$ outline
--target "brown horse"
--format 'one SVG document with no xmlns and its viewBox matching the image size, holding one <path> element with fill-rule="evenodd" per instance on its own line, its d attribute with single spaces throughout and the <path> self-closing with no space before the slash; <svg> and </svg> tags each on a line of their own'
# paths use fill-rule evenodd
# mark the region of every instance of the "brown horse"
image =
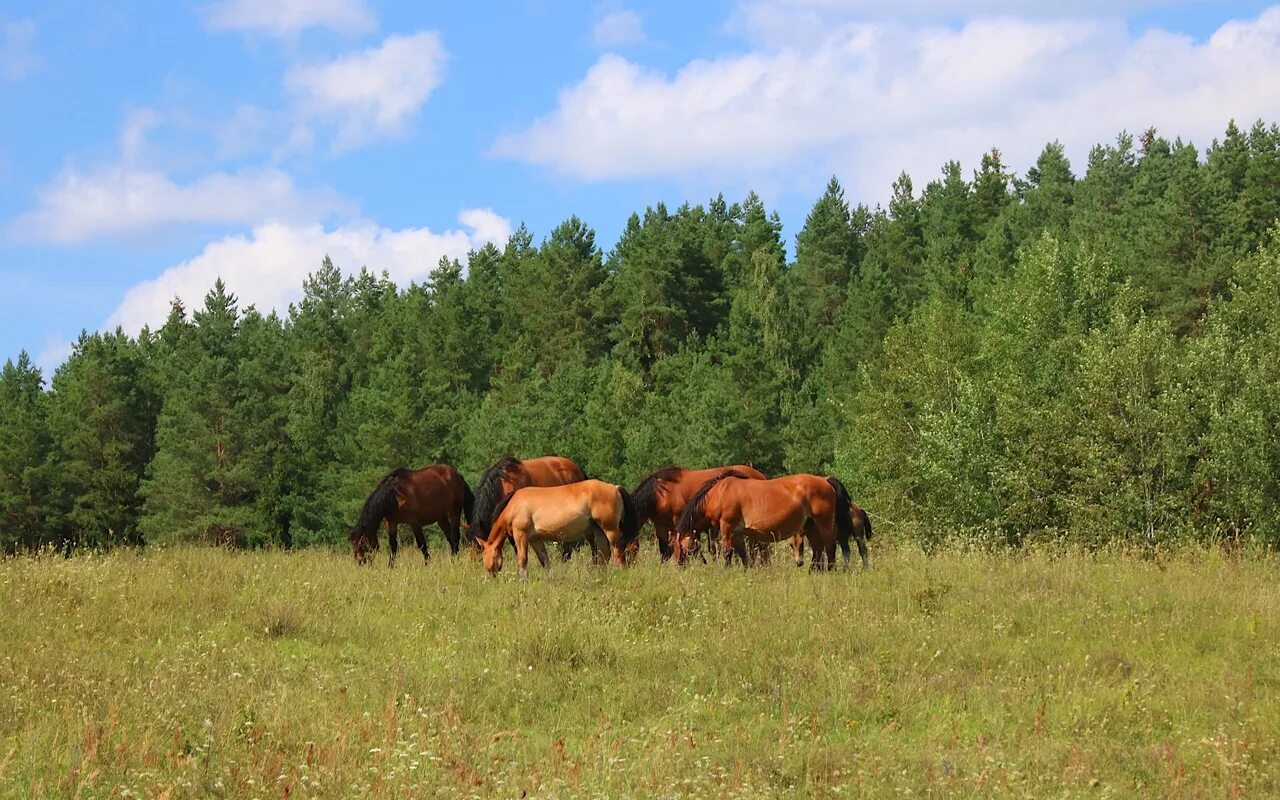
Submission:
<svg viewBox="0 0 1280 800">
<path fill-rule="evenodd" d="M 439 464 L 416 470 L 398 468 L 384 477 L 366 500 L 356 523 L 348 534 L 357 563 L 367 563 L 378 546 L 378 525 L 385 520 L 389 539 L 390 561 L 393 566 L 398 548 L 398 525 L 409 524 L 425 560 L 430 557 L 423 529 L 425 525 L 438 524 L 449 543 L 452 553 L 456 555 L 459 548 L 462 516 L 471 522 L 474 498 L 462 475 L 450 465 Z"/>
<path fill-rule="evenodd" d="M 521 578 L 527 577 L 528 550 L 531 546 L 543 568 L 550 566 L 543 543 L 550 541 L 566 544 L 589 539 L 595 541 L 595 553 L 610 553 L 614 564 L 623 564 L 622 551 L 637 536 L 639 528 L 635 507 L 630 495 L 622 487 L 596 480 L 586 480 L 564 485 L 547 487 L 531 486 L 519 489 L 505 498 L 495 510 L 495 516 L 483 548 L 484 566 L 490 577 L 502 568 L 502 545 L 509 536 L 514 542 Z"/>
<path fill-rule="evenodd" d="M 675 534 L 676 526 L 689 500 L 704 483 L 729 471 L 734 471 L 748 478 L 763 480 L 767 476 L 746 464 L 714 468 L 695 470 L 671 466 L 665 467 L 646 477 L 632 492 L 641 526 L 652 521 L 661 560 L 666 561 L 674 556 L 677 563 L 683 563 L 689 550 L 680 546 L 680 539 Z"/>
<path fill-rule="evenodd" d="M 677 532 L 682 542 L 691 538 L 696 530 L 706 526 L 720 533 L 727 566 L 736 552 L 745 567 L 749 565 L 745 539 L 776 543 L 803 533 L 813 551 L 811 569 L 833 568 L 837 544 L 842 549 L 846 568 L 850 558 L 849 539 L 855 537 L 864 570 L 868 565 L 866 540 L 871 536 L 870 518 L 860 509 L 855 523 L 854 506 L 844 485 L 836 478 L 802 474 L 762 481 L 754 480 L 729 472 L 706 482 L 688 503 L 677 525 Z"/>
<path fill-rule="evenodd" d="M 556 456 L 547 456 L 520 461 L 511 456 L 503 456 L 485 472 L 476 488 L 475 508 L 470 525 L 471 542 L 479 549 L 483 547 L 500 504 L 516 490 L 529 486 L 544 487 L 564 485 L 585 480 L 585 473 L 572 459 Z M 562 553 L 567 558 L 567 550 Z"/>
</svg>

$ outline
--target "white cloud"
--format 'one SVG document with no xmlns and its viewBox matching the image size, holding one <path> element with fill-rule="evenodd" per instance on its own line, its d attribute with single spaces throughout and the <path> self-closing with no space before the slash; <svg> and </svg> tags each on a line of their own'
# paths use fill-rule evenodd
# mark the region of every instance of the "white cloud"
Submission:
<svg viewBox="0 0 1280 800">
<path fill-rule="evenodd" d="M 752 178 L 798 169 L 836 170 L 864 196 L 883 197 L 896 171 L 906 167 L 919 178 L 933 175 L 948 158 L 964 158 L 971 165 L 985 148 L 1000 145 L 1014 166 L 1026 166 L 1047 140 L 1061 139 L 1078 158 L 1095 142 L 1111 140 L 1121 129 L 1140 131 L 1150 126 L 1206 144 L 1233 117 L 1243 121 L 1280 116 L 1280 83 L 1258 77 L 1280 74 L 1280 6 L 1253 20 L 1226 23 L 1205 43 L 1157 30 L 1134 37 L 1121 21 L 993 19 L 972 21 L 960 28 L 880 22 L 848 22 L 774 31 L 775 39 L 743 54 L 690 62 L 670 77 L 614 55 L 602 55 L 580 82 L 561 91 L 557 108 L 521 131 L 497 138 L 492 153 L 537 164 L 587 181 L 707 173 Z"/>
<path fill-rule="evenodd" d="M 0 81 L 17 82 L 28 76 L 38 64 L 38 60 L 33 50 L 36 28 L 34 22 L 28 19 L 18 20 L 8 20 L 0 19 Z"/>
<path fill-rule="evenodd" d="M 332 190 L 300 191 L 288 174 L 277 169 L 246 170 L 208 174 L 191 183 L 179 184 L 162 172 L 113 164 L 87 173 L 71 169 L 65 170 L 48 186 L 38 192 L 37 208 L 19 217 L 12 225 L 17 235 L 32 240 L 60 244 L 77 244 L 95 238 L 140 234 L 165 226 L 203 224 L 254 224 L 266 219 L 309 220 L 349 206 Z"/>
<path fill-rule="evenodd" d="M 592 29 L 592 42 L 597 48 L 606 49 L 644 43 L 646 39 L 641 16 L 633 10 L 618 10 L 604 15 L 596 21 Z"/>
<path fill-rule="evenodd" d="M 447 54 L 438 34 L 429 30 L 407 35 L 391 35 L 380 45 L 319 65 L 294 67 L 285 75 L 286 86 L 296 95 L 302 115 L 334 124 L 338 130 L 333 149 L 341 151 L 364 144 L 377 137 L 402 137 L 432 92 L 442 81 Z"/>
<path fill-rule="evenodd" d="M 206 25 L 211 30 L 255 31 L 278 37 L 293 36 L 306 28 L 319 27 L 350 35 L 368 33 L 376 27 L 374 16 L 362 0 L 223 0 L 211 6 L 206 17 Z"/>
<path fill-rule="evenodd" d="M 467 209 L 459 214 L 460 228 L 437 233 L 425 228 L 390 230 L 365 221 L 329 230 L 318 224 L 296 225 L 269 223 L 257 226 L 249 236 L 231 236 L 208 244 L 198 256 L 165 270 L 159 277 L 132 287 L 104 325 L 108 330 L 120 325 L 129 333 L 137 333 L 145 323 L 153 326 L 163 323 L 174 295 L 182 298 L 188 309 L 196 307 L 219 276 L 238 297 L 242 308 L 252 304 L 261 310 L 283 310 L 299 297 L 304 277 L 317 269 L 326 253 L 340 268 L 352 273 L 364 265 L 376 271 L 386 270 L 400 284 L 423 279 L 443 255 L 462 259 L 468 251 L 489 242 L 503 243 L 512 232 L 509 221 L 488 209 Z"/>
</svg>

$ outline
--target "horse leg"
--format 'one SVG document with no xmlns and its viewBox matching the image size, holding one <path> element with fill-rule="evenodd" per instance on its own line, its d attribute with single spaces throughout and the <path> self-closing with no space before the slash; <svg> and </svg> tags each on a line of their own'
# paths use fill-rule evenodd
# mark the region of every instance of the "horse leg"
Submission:
<svg viewBox="0 0 1280 800">
<path fill-rule="evenodd" d="M 535 541 L 532 545 L 534 552 L 537 557 L 540 564 L 544 569 L 549 571 L 551 567 L 551 562 L 548 555 L 544 542 L 540 541 Z"/>
<path fill-rule="evenodd" d="M 460 519 L 455 516 L 450 516 L 440 523 L 441 528 L 450 547 L 452 556 L 457 556 L 459 551 L 461 534 Z"/>
<path fill-rule="evenodd" d="M 390 566 L 394 566 L 397 555 L 398 547 L 398 525 L 387 519 L 386 524 L 388 533 L 389 551 L 390 551 L 389 562 Z"/>
<path fill-rule="evenodd" d="M 624 562 L 622 546 L 623 535 L 620 528 L 601 526 L 602 534 L 608 544 L 611 563 L 621 566 Z"/>
<path fill-rule="evenodd" d="M 567 562 L 570 560 L 575 548 L 575 543 L 567 542 L 562 542 L 559 547 L 561 559 L 562 561 Z"/>
<path fill-rule="evenodd" d="M 794 562 L 797 567 L 803 566 L 804 544 L 805 539 L 803 533 L 797 533 L 791 537 L 791 545 Z"/>
<path fill-rule="evenodd" d="M 865 535 L 856 535 L 855 540 L 861 561 L 863 571 L 869 569 L 868 548 Z M 846 556 L 846 567 L 847 565 L 847 554 Z"/>
<path fill-rule="evenodd" d="M 731 566 L 734 552 L 734 535 L 732 527 L 724 524 L 721 529 L 721 536 L 720 551 L 723 555 L 725 568 Z M 708 540 L 712 539 L 714 534 L 708 531 Z"/>
<path fill-rule="evenodd" d="M 423 529 L 421 525 L 415 525 L 412 529 L 414 534 L 415 540 L 421 551 L 424 557 L 424 562 L 429 561 L 430 557 L 426 538 Z"/>
<path fill-rule="evenodd" d="M 514 534 L 514 541 L 519 569 L 519 576 L 522 580 L 527 578 L 527 570 L 529 543 L 529 536 L 524 532 Z"/>
<path fill-rule="evenodd" d="M 672 541 L 673 533 L 670 527 L 663 523 L 655 522 L 655 537 L 660 555 L 660 561 L 663 562 L 670 560 L 675 552 L 675 547 Z"/>
<path fill-rule="evenodd" d="M 752 559 L 748 551 L 748 547 L 746 537 L 735 537 L 733 544 L 733 551 L 737 554 L 744 569 L 748 569 L 751 565 Z"/>
</svg>

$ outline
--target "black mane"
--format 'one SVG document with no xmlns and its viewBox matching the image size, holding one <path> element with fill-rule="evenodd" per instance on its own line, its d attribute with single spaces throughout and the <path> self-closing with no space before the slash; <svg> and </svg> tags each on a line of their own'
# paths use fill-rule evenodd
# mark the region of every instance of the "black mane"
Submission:
<svg viewBox="0 0 1280 800">
<path fill-rule="evenodd" d="M 474 494 L 475 498 L 470 530 L 472 537 L 478 541 L 486 540 L 493 521 L 499 512 L 504 496 L 502 489 L 503 479 L 522 468 L 521 461 L 508 455 L 501 458 L 486 471 L 477 485 Z"/>
<path fill-rule="evenodd" d="M 684 471 L 681 467 L 667 466 L 652 473 L 641 482 L 631 494 L 637 516 L 641 524 L 651 520 L 656 504 L 659 487 L 678 478 L 679 474 Z"/>
<path fill-rule="evenodd" d="M 697 516 L 701 511 L 707 494 L 713 487 L 726 478 L 736 478 L 747 479 L 746 475 L 736 470 L 727 470 L 704 483 L 693 496 L 685 507 L 677 526 L 677 532 L 684 536 L 693 532 Z"/>
</svg>

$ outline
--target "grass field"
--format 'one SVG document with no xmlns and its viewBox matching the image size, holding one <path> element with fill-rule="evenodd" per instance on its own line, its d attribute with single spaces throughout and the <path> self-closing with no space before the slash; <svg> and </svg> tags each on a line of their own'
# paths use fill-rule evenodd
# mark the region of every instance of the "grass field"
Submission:
<svg viewBox="0 0 1280 800">
<path fill-rule="evenodd" d="M 784 562 L 750 572 L 699 566 L 680 571 L 648 562 L 626 570 L 594 568 L 579 560 L 519 583 L 512 568 L 486 582 L 476 561 L 437 556 L 425 569 L 415 549 L 403 550 L 398 568 L 358 568 L 337 552 L 234 552 L 195 548 L 0 561 L 0 794 L 16 797 L 522 797 L 848 797 L 1260 797 L 1280 795 L 1280 567 L 1274 559 L 1193 550 L 1151 561 L 1122 555 L 922 553 L 875 542 L 872 572 L 811 575 Z"/>
</svg>

